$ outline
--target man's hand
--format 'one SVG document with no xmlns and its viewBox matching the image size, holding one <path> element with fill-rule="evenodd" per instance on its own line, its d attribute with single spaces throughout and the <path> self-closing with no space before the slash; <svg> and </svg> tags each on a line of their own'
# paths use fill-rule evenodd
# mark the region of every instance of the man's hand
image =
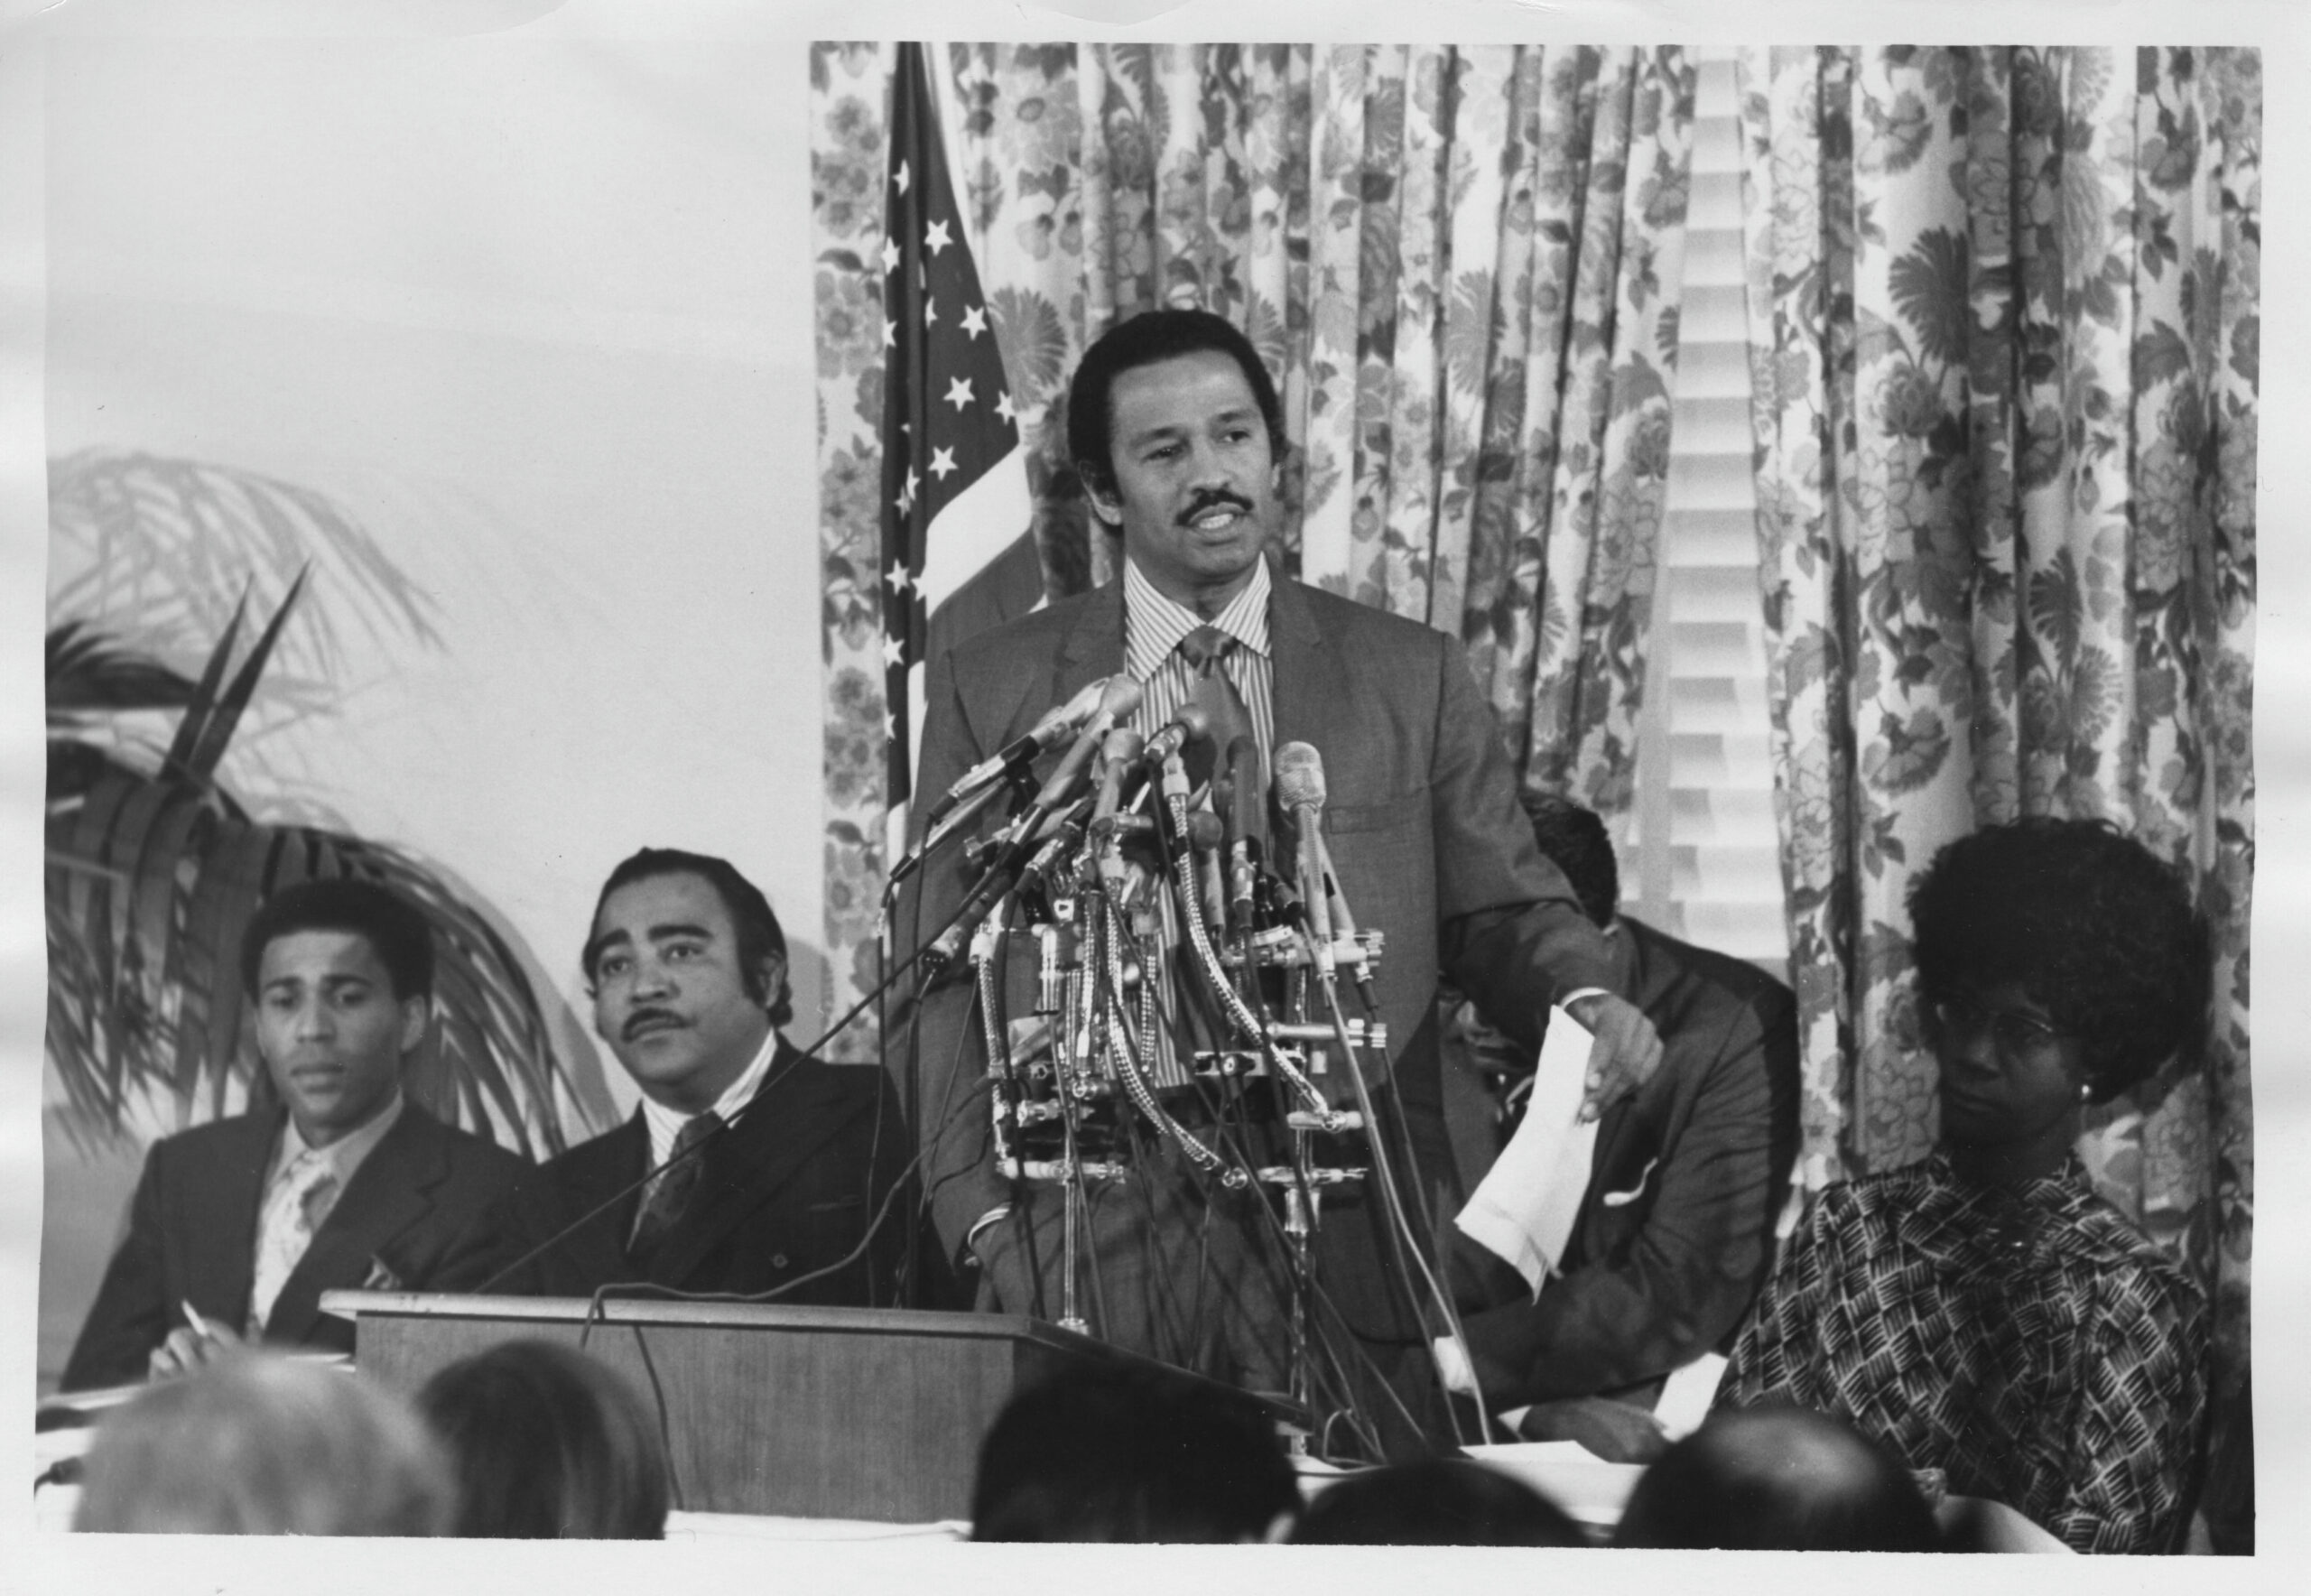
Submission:
<svg viewBox="0 0 2311 1596">
<path fill-rule="evenodd" d="M 1659 1066 L 1664 1048 L 1654 1025 L 1639 1009 L 1617 995 L 1597 991 L 1577 998 L 1567 1008 L 1576 1020 L 1592 1034 L 1581 1118 L 1583 1122 L 1597 1119 L 1607 1107 L 1647 1083 Z"/>
<path fill-rule="evenodd" d="M 1008 1215 L 977 1231 L 969 1240 L 966 1261 L 977 1276 L 975 1307 L 981 1312 L 1028 1313 L 1033 1300 L 1035 1284 L 1026 1268 L 1026 1248 L 1021 1245 L 1015 1220 Z"/>
<path fill-rule="evenodd" d="M 213 1360 L 240 1344 L 239 1338 L 224 1326 L 211 1322 L 199 1330 L 182 1326 L 172 1332 L 164 1341 L 152 1351 L 148 1359 L 148 1379 L 160 1380 L 188 1373 Z"/>
</svg>

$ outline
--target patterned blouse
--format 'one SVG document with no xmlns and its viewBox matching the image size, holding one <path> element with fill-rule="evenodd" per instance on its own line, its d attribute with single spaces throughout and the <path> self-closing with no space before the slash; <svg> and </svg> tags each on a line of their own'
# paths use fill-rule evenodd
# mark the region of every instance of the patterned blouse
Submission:
<svg viewBox="0 0 2311 1596">
<path fill-rule="evenodd" d="M 1843 1415 L 1894 1449 L 1915 1469 L 1944 1471 L 1951 1491 L 2004 1501 L 2080 1552 L 2160 1552 L 2179 1546 L 2184 1497 L 2196 1452 L 2205 1396 L 2204 1296 L 2190 1277 L 2093 1192 L 2074 1158 L 2059 1173 L 2004 1192 L 1961 1180 L 1944 1151 L 1919 1165 L 1827 1188 L 1787 1245 L 1737 1343 L 1716 1400 L 1738 1407 L 1779 1399 Z"/>
</svg>

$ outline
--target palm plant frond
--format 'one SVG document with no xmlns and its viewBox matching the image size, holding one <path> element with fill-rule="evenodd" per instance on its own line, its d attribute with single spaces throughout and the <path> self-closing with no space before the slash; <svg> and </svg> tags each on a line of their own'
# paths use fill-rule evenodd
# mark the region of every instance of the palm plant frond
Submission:
<svg viewBox="0 0 2311 1596">
<path fill-rule="evenodd" d="M 541 998 L 512 947 L 469 901 L 414 855 L 337 830 L 255 820 L 218 784 L 215 773 L 303 585 L 301 575 L 229 678 L 246 593 L 195 681 L 190 682 L 71 622 L 49 636 L 51 679 L 81 683 L 108 673 L 114 689 L 72 688 L 81 704 L 138 683 L 138 709 L 161 693 L 181 700 L 182 718 L 168 752 L 151 771 L 72 738 L 52 738 L 45 879 L 49 952 L 48 1056 L 62 1083 L 70 1115 L 90 1137 L 117 1134 L 132 1106 L 170 1101 L 178 1125 L 228 1112 L 237 1094 L 253 1105 L 270 1100 L 271 1082 L 248 1045 L 238 947 L 251 915 L 271 892 L 304 879 L 359 876 L 400 890 L 434 925 L 437 967 L 432 1025 L 406 1080 L 413 1101 L 531 1155 L 561 1151 L 565 1108 L 591 1127 L 586 1108 L 555 1052 Z"/>
<path fill-rule="evenodd" d="M 146 710 L 181 709 L 190 699 L 195 684 L 162 662 L 121 647 L 77 621 L 67 621 L 51 630 L 45 641 L 46 721 L 51 729 L 74 727 L 89 716 Z"/>
</svg>

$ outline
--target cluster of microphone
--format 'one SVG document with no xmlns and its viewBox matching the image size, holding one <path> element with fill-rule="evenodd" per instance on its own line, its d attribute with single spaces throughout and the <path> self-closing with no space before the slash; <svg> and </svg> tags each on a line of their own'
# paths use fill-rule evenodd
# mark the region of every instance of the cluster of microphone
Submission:
<svg viewBox="0 0 2311 1596">
<path fill-rule="evenodd" d="M 1185 757 L 1199 747 L 1211 754 L 1208 809 L 1183 803 L 1170 848 L 1217 854 L 1225 922 L 1236 930 L 1289 922 L 1306 932 L 1312 961 L 1330 979 L 1346 946 L 1358 980 L 1369 983 L 1363 963 L 1352 958 L 1357 930 L 1332 868 L 1321 827 L 1327 790 L 1321 755 L 1306 742 L 1286 743 L 1275 755 L 1271 772 L 1277 807 L 1290 820 L 1295 858 L 1289 879 L 1268 871 L 1265 783 L 1256 738 L 1240 715 L 1219 714 L 1191 700 L 1163 727 L 1145 738 L 1128 724 L 1142 707 L 1144 689 L 1121 673 L 1092 683 L 960 777 L 927 811 L 931 825 L 921 845 L 897 866 L 893 879 L 900 881 L 970 828 L 1006 793 L 1023 793 L 1036 761 L 1063 747 L 1063 754 L 1008 822 L 964 850 L 974 886 L 922 956 L 933 972 L 955 961 L 988 911 L 1011 895 L 1042 889 L 1085 858 L 1085 843 L 1161 830 L 1148 809 L 1166 800 L 1199 797 L 1204 790 L 1186 776 Z"/>
<path fill-rule="evenodd" d="M 1258 738 L 1240 698 L 1214 676 L 1199 678 L 1173 718 L 1145 736 L 1130 724 L 1145 706 L 1142 685 L 1122 673 L 1093 683 L 957 780 L 930 808 L 928 835 L 897 874 L 912 873 L 932 851 L 959 845 L 970 889 L 920 955 L 933 979 L 968 948 L 988 1079 L 991 1148 L 997 1168 L 1016 1182 L 1057 1184 L 1064 1205 L 1060 1322 L 1077 1325 L 1086 1181 L 1124 1178 L 1143 1151 L 1166 1144 L 1221 1188 L 1266 1188 L 1273 1201 L 1258 1206 L 1294 1258 L 1292 1387 L 1314 1410 L 1317 1390 L 1313 1248 L 1325 1192 L 1354 1184 L 1378 1192 L 1390 1257 L 1410 1292 L 1435 1295 L 1448 1324 L 1451 1306 L 1425 1263 L 1396 1176 L 1375 1081 L 1385 1081 L 1388 1038 L 1372 979 L 1383 933 L 1356 928 L 1324 841 L 1326 781 L 1322 756 L 1306 742 L 1285 742 L 1263 769 Z M 1338 976 L 1350 976 L 1364 1014 L 1348 1018 Z M 1015 812 L 990 829 L 985 812 L 1008 793 Z M 1269 796 L 1289 846 L 1271 849 Z M 1033 770 L 1058 752 L 1039 784 Z"/>
</svg>

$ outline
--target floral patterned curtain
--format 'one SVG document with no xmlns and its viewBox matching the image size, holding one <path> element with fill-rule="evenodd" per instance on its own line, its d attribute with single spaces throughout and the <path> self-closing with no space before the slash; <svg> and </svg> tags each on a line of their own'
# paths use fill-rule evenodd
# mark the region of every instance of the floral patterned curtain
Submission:
<svg viewBox="0 0 2311 1596">
<path fill-rule="evenodd" d="M 2081 1150 L 2103 1192 L 2216 1286 L 2219 1393 L 2244 1378 L 2252 1181 L 2247 1019 L 2253 793 L 2251 734 L 2259 302 L 2260 83 L 2253 50 L 1748 50 L 1740 59 L 1755 456 L 1785 876 L 1807 1071 L 1804 1171 L 1809 1183 L 1911 1161 L 1932 1145 L 1934 1068 L 1917 1036 L 1903 895 L 1939 845 L 1978 824 L 2039 813 L 2106 817 L 2193 873 L 2219 948 L 2213 1047 L 2203 1072 L 2152 1082 L 2096 1119 Z"/>
<path fill-rule="evenodd" d="M 1666 459 L 1694 76 L 1685 51 L 1523 47 L 1001 44 L 951 46 L 939 86 L 973 249 L 1026 443 L 1047 590 L 1057 597 L 1108 580 L 1120 551 L 1091 530 L 1064 447 L 1064 385 L 1083 348 L 1119 319 L 1156 305 L 1202 305 L 1242 326 L 1279 380 L 1292 446 L 1284 564 L 1307 580 L 1462 636 L 1526 783 L 1577 793 L 1609 815 L 1626 811 Z M 871 986 L 883 830 L 877 492 L 882 372 L 878 262 L 888 47 L 817 44 L 811 61 L 827 695 L 827 923 L 835 1011 Z M 853 1033 L 845 1056 L 873 1056 L 872 1033 Z"/>
</svg>

